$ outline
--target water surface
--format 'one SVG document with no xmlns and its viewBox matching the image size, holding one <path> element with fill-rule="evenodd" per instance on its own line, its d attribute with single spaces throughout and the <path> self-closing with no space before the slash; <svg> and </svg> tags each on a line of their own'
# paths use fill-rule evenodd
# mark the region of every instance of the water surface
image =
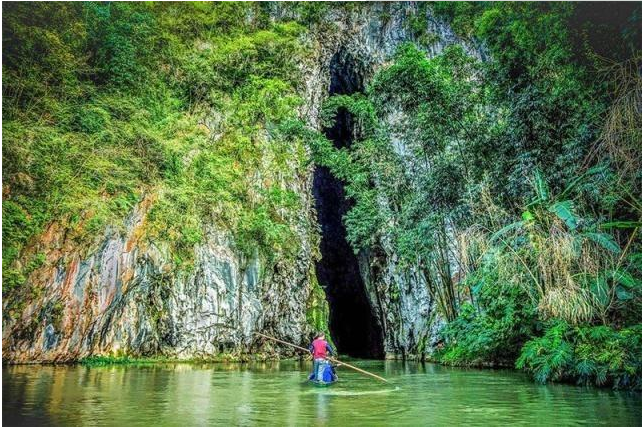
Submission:
<svg viewBox="0 0 642 428">
<path fill-rule="evenodd" d="M 304 382 L 312 363 L 291 361 L 253 364 L 163 364 L 139 366 L 113 366 L 92 368 L 80 366 L 3 366 L 3 425 L 29 425 L 190 426 L 305 425 L 354 426 L 505 425 L 572 426 L 576 425 L 637 426 L 642 424 L 642 394 L 566 385 L 536 385 L 522 373 L 509 370 L 485 370 L 450 368 L 429 364 L 361 360 L 352 363 L 388 378 L 392 384 L 385 384 L 339 367 L 340 382 L 327 388 L 314 387 Z"/>
</svg>

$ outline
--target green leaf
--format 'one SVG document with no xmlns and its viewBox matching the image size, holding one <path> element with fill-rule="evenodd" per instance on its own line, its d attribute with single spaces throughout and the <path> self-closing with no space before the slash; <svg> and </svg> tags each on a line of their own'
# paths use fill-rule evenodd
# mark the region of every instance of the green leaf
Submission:
<svg viewBox="0 0 642 428">
<path fill-rule="evenodd" d="M 607 285 L 604 277 L 599 277 L 592 283 L 590 288 L 592 293 L 600 305 L 605 306 L 609 303 L 609 297 L 607 291 Z"/>
<path fill-rule="evenodd" d="M 635 279 L 630 273 L 625 271 L 618 270 L 612 272 L 611 275 L 615 283 L 620 285 L 626 288 L 631 289 L 641 286 L 641 282 Z"/>
<path fill-rule="evenodd" d="M 530 221 L 534 220 L 534 216 L 531 212 L 527 210 L 522 213 L 522 219 L 525 221 Z"/>
<path fill-rule="evenodd" d="M 597 166 L 591 168 L 581 175 L 575 178 L 558 196 L 558 198 L 562 199 L 566 197 L 575 187 L 579 183 L 588 176 L 598 173 L 603 172 L 606 168 L 603 166 Z"/>
<path fill-rule="evenodd" d="M 633 293 L 630 292 L 623 287 L 619 285 L 616 288 L 616 294 L 619 300 L 624 301 L 630 300 L 634 297 Z"/>
<path fill-rule="evenodd" d="M 503 235 L 512 230 L 520 228 L 524 226 L 524 221 L 518 221 L 505 226 L 491 236 L 490 242 L 492 242 L 499 238 Z"/>
<path fill-rule="evenodd" d="M 627 257 L 630 263 L 638 269 L 642 269 L 642 252 L 634 252 L 630 253 L 628 257 Z"/>
<path fill-rule="evenodd" d="M 535 182 L 537 195 L 540 200 L 545 201 L 549 199 L 549 191 L 548 186 L 546 182 L 543 178 L 540 171 L 538 169 L 535 173 Z"/>
<path fill-rule="evenodd" d="M 621 250 L 620 246 L 610 234 L 598 232 L 586 232 L 582 235 L 598 244 L 604 248 L 614 253 L 619 254 Z"/>
<path fill-rule="evenodd" d="M 549 207 L 549 211 L 552 212 L 564 222 L 570 230 L 575 230 L 577 227 L 577 219 L 573 212 L 573 206 L 572 201 L 568 200 L 557 202 Z"/>
<path fill-rule="evenodd" d="M 601 224 L 599 227 L 602 228 L 613 228 L 630 229 L 635 228 L 642 227 L 642 222 L 638 221 L 612 221 L 614 222 L 609 222 Z"/>
</svg>

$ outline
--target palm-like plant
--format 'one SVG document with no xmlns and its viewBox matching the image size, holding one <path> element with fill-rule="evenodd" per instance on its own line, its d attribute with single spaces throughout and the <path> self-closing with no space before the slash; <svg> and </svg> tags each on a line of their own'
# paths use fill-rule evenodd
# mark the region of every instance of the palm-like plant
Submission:
<svg viewBox="0 0 642 428">
<path fill-rule="evenodd" d="M 511 256 L 506 259 L 510 263 L 514 262 L 528 273 L 530 280 L 519 284 L 525 287 L 541 313 L 546 317 L 563 319 L 573 324 L 590 321 L 599 317 L 605 324 L 609 313 L 620 301 L 632 299 L 642 289 L 641 284 L 623 265 L 624 252 L 612 234 L 603 231 L 611 227 L 640 227 L 636 222 L 613 222 L 601 224 L 587 220 L 577 213 L 575 203 L 571 196 L 575 187 L 590 175 L 598 173 L 602 168 L 593 168 L 575 179 L 559 194 L 553 196 L 547 183 L 539 172 L 535 173 L 534 185 L 535 197 L 524 209 L 521 220 L 505 226 L 491 237 L 491 243 L 498 243 L 502 251 L 507 251 Z"/>
</svg>

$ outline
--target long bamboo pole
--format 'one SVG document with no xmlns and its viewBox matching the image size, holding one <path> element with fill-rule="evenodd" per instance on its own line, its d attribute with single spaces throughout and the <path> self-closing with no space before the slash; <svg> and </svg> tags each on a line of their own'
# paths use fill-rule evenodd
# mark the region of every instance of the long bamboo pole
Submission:
<svg viewBox="0 0 642 428">
<path fill-rule="evenodd" d="M 359 368 L 344 362 L 342 362 L 332 357 L 328 356 L 327 359 L 331 361 L 345 366 L 361 373 L 368 375 L 384 382 L 389 383 L 389 381 L 382 377 L 375 374 Z M 291 346 L 295 348 L 303 351 L 309 353 L 309 349 L 304 348 L 300 346 L 272 337 L 255 331 L 255 334 L 274 341 Z"/>
</svg>

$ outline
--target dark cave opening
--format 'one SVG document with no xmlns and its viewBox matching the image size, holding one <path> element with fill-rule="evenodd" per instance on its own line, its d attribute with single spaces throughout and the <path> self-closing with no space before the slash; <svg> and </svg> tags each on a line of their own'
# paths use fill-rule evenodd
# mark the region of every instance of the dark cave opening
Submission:
<svg viewBox="0 0 642 428">
<path fill-rule="evenodd" d="M 321 239 L 320 248 L 322 257 L 316 267 L 318 280 L 325 291 L 330 310 L 329 319 L 330 332 L 339 352 L 353 357 L 370 358 L 380 358 L 384 357 L 382 333 L 380 326 L 375 317 L 359 269 L 358 260 L 346 238 L 346 231 L 342 218 L 351 207 L 351 203 L 345 196 L 344 183 L 335 177 L 326 167 L 317 166 L 314 173 L 313 191 L 315 199 L 318 222 L 321 228 Z M 339 51 L 332 59 L 330 69 L 331 74 L 330 95 L 339 94 L 350 94 L 363 91 L 362 75 L 356 68 L 355 61 L 344 51 Z M 336 115 L 334 126 L 323 130 L 337 148 L 348 147 L 353 140 L 353 122 L 350 112 L 341 109 Z"/>
</svg>

